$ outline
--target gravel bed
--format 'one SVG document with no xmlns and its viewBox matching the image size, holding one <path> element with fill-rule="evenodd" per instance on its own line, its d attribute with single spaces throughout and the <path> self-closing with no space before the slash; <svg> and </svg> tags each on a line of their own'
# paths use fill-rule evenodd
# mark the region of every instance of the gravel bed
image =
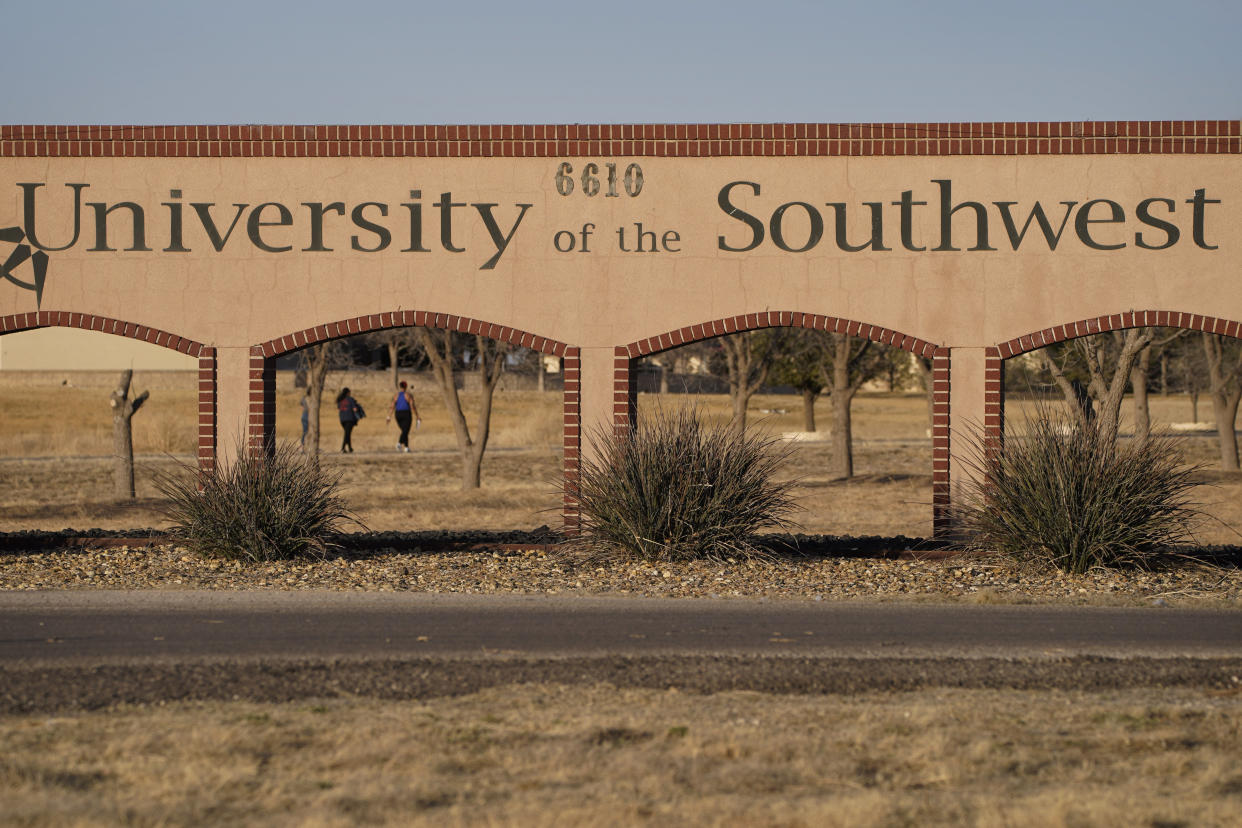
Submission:
<svg viewBox="0 0 1242 828">
<path fill-rule="evenodd" d="M 1242 572 L 1234 562 L 1210 564 L 1189 559 L 1155 570 L 1103 570 L 1079 576 L 1021 567 L 996 558 L 921 558 L 916 550 L 901 558 L 811 554 L 658 564 L 627 562 L 585 562 L 544 544 L 510 544 L 495 548 L 422 551 L 408 546 L 346 550 L 323 558 L 261 564 L 201 558 L 180 546 L 155 542 L 93 546 L 88 542 L 76 547 L 0 554 L 0 590 L 93 589 L 361 590 L 487 594 L 504 593 L 825 600 L 909 600 L 990 603 L 1068 603 L 1072 604 L 1242 606 Z"/>
</svg>

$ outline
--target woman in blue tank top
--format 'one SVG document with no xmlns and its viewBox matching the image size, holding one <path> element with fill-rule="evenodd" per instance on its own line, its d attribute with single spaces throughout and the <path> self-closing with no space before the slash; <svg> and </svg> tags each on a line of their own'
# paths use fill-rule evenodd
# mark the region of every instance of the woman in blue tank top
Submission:
<svg viewBox="0 0 1242 828">
<path fill-rule="evenodd" d="M 418 410 L 412 394 L 408 389 L 406 381 L 400 381 L 399 389 L 392 402 L 392 409 L 386 421 L 391 421 L 395 415 L 400 431 L 399 440 L 396 447 L 397 451 L 409 452 L 408 438 L 412 422 L 421 424 L 421 420 L 418 416 Z"/>
</svg>

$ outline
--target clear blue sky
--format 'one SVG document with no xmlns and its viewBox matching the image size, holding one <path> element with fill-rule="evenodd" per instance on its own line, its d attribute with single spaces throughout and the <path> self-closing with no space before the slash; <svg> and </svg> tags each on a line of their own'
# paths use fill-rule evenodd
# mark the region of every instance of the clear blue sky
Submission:
<svg viewBox="0 0 1242 828">
<path fill-rule="evenodd" d="M 1242 114 L 1241 0 L 1079 0 L 966 2 L 757 0 L 585 2 L 271 0 L 141 1 L 0 0 L 5 35 L 0 60 L 5 81 L 0 123 L 407 123 L 1074 120 L 1239 118 Z"/>
</svg>

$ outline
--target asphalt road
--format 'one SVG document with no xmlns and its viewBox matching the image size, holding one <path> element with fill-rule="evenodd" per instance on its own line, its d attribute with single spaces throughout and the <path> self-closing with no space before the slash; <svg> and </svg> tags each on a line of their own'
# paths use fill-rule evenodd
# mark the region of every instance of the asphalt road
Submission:
<svg viewBox="0 0 1242 828">
<path fill-rule="evenodd" d="M 292 659 L 463 658 L 498 655 L 542 658 L 671 655 L 799 656 L 869 658 L 1028 658 L 1072 656 L 1242 658 L 1242 612 L 1194 609 L 773 602 L 745 600 L 443 596 L 402 593 L 285 592 L 92 592 L 0 593 L 0 665 L 63 665 Z"/>
<path fill-rule="evenodd" d="M 0 714 L 34 714 L 182 701 L 290 701 L 331 698 L 423 699 L 521 683 L 594 684 L 707 693 L 740 690 L 768 693 L 834 694 L 923 690 L 929 688 L 1101 691 L 1140 687 L 1191 687 L 1232 694 L 1242 692 L 1242 613 L 1210 610 L 772 602 L 745 600 L 602 599 L 323 592 L 89 592 L 0 593 Z"/>
</svg>

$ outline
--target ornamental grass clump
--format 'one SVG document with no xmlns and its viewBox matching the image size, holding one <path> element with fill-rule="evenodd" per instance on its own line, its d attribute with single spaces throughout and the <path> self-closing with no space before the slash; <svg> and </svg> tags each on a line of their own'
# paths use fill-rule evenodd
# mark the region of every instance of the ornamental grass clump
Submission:
<svg viewBox="0 0 1242 828">
<path fill-rule="evenodd" d="M 674 414 L 658 410 L 638 428 L 618 436 L 604 429 L 590 436 L 591 451 L 581 466 L 578 488 L 581 520 L 580 533 L 571 545 L 592 555 L 607 557 L 634 557 L 651 561 L 715 558 L 757 552 L 764 544 L 754 536 L 759 530 L 791 526 L 784 516 L 792 511 L 791 482 L 777 482 L 772 478 L 790 454 L 775 438 L 751 432 L 741 433 L 728 425 L 706 426 L 694 410 L 679 409 Z"/>
<path fill-rule="evenodd" d="M 977 552 L 998 551 L 1019 561 L 1048 563 L 1066 572 L 1080 574 L 1096 567 L 1146 563 L 1157 553 L 1190 540 L 1200 514 L 1188 497 L 1198 466 L 1184 464 L 1175 439 L 1161 433 L 1142 440 L 1118 441 L 1107 436 L 1093 423 L 1044 410 L 1029 421 L 1025 436 L 1006 438 L 1001 452 L 992 450 L 975 434 L 964 462 L 972 477 L 959 501 L 953 520 L 965 546 Z"/>
<path fill-rule="evenodd" d="M 188 465 L 178 473 L 158 477 L 155 484 L 166 500 L 164 512 L 172 524 L 170 533 L 191 550 L 202 555 L 259 562 L 308 555 L 322 555 L 332 546 L 331 539 L 343 523 L 359 523 L 339 495 L 340 473 L 325 469 L 315 457 L 303 453 L 295 444 L 280 444 L 271 455 L 255 454 L 240 446 L 234 461 L 210 473 Z"/>
</svg>

